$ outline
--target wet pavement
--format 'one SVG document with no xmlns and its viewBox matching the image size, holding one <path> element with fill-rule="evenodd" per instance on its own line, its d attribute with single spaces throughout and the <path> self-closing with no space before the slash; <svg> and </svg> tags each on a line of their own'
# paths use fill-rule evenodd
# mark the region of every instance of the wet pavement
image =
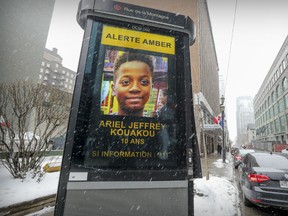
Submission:
<svg viewBox="0 0 288 216">
<path fill-rule="evenodd" d="M 208 167 L 209 174 L 210 174 L 217 177 L 225 178 L 230 181 L 233 181 L 234 183 L 234 173 L 233 175 L 234 170 L 233 163 L 233 159 L 232 155 L 228 152 L 226 154 L 226 159 L 224 164 L 223 161 L 223 156 L 216 153 L 212 153 L 207 156 L 207 164 L 206 166 L 206 161 L 205 157 L 201 158 L 202 171 L 203 177 L 207 175 L 207 167 Z"/>
</svg>

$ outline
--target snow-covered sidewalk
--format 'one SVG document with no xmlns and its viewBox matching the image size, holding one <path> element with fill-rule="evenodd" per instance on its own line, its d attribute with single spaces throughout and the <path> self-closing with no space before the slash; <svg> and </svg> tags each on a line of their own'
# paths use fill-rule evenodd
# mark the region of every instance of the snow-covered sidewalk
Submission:
<svg viewBox="0 0 288 216">
<path fill-rule="evenodd" d="M 195 209 L 194 207 L 195 216 L 209 216 L 213 215 L 218 216 L 218 215 L 225 216 L 232 216 L 241 215 L 239 207 L 238 190 L 237 185 L 234 181 L 234 174 L 233 161 L 230 153 L 227 152 L 226 157 L 226 163 L 223 163 L 222 157 L 216 154 L 212 154 L 208 155 L 208 160 L 209 180 L 206 180 L 206 176 L 205 158 L 201 159 L 203 174 L 203 179 L 194 179 L 195 190 L 194 203 Z"/>
<path fill-rule="evenodd" d="M 200 179 L 194 179 L 194 186 L 195 193 L 194 202 L 194 208 L 195 216 L 207 216 L 216 215 L 227 216 L 240 215 L 237 199 L 238 195 L 238 191 L 230 177 L 229 172 L 223 172 L 229 174 L 229 176 L 217 176 L 212 173 L 219 172 L 220 169 L 230 169 L 232 161 L 230 161 L 228 157 L 227 163 L 223 165 L 221 159 L 215 160 L 216 161 L 210 160 L 209 169 L 214 169 L 214 172 L 208 171 L 211 173 L 208 180 L 204 177 Z M 35 199 L 47 195 L 56 194 L 59 177 L 59 172 L 47 173 L 44 178 L 39 184 L 36 179 L 28 178 L 22 181 L 18 179 L 13 179 L 7 170 L 6 170 L 1 163 L 0 168 L 0 180 L 1 184 L 0 191 L 0 208 L 3 207 Z M 53 212 L 53 208 L 48 208 L 31 215 L 44 215 L 48 212 Z M 51 162 L 51 158 L 46 160 Z"/>
<path fill-rule="evenodd" d="M 0 197 L 0 208 L 23 202 L 32 200 L 36 198 L 42 197 L 48 195 L 56 194 L 58 185 L 59 176 L 59 172 L 47 173 L 45 174 L 43 180 L 37 183 L 37 178 L 32 179 L 28 172 L 27 178 L 23 180 L 19 179 L 14 179 L 12 176 L 3 165 L 4 164 L 0 163 L 0 185 L 1 183 L 0 192 L 1 196 Z M 57 157 L 47 157 L 44 163 L 53 161 L 57 161 L 61 160 L 61 157 Z"/>
</svg>

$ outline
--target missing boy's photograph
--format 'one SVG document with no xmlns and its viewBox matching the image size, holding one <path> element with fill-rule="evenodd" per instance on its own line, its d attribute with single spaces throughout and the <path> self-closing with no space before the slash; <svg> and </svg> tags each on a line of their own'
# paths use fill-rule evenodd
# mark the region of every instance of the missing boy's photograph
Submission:
<svg viewBox="0 0 288 216">
<path fill-rule="evenodd" d="M 143 54 L 137 53 L 132 53 L 128 52 L 124 53 L 117 58 L 114 63 L 114 69 L 113 71 L 114 75 L 112 89 L 113 95 L 117 98 L 118 104 L 118 113 L 112 113 L 116 115 L 131 116 L 143 116 L 144 108 L 149 99 L 152 88 L 152 80 L 154 68 L 153 64 L 153 60 L 151 56 Z"/>
</svg>

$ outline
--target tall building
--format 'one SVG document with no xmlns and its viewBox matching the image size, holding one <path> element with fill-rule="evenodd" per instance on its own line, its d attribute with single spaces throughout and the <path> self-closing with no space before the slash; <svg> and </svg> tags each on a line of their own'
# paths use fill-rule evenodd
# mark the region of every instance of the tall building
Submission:
<svg viewBox="0 0 288 216">
<path fill-rule="evenodd" d="M 55 0 L 6 0 L 1 1 L 0 12 L 0 59 L 0 82 L 5 82 L 15 80 L 26 80 L 28 79 L 37 81 L 40 67 L 47 38 Z"/>
<path fill-rule="evenodd" d="M 247 129 L 247 139 L 246 143 L 243 144 L 248 148 L 254 148 L 254 145 L 253 145 L 256 139 L 256 135 L 255 124 L 248 124 Z"/>
<path fill-rule="evenodd" d="M 178 1 L 172 0 L 166 0 L 163 5 L 163 1 L 147 0 L 119 0 L 122 2 L 139 5 L 143 6 L 185 15 L 189 16 L 194 22 L 196 30 L 196 41 L 190 48 L 191 71 L 192 75 L 192 84 L 194 99 L 194 103 L 195 107 L 194 111 L 196 123 L 198 141 L 202 153 L 204 152 L 203 143 L 206 145 L 208 153 L 215 151 L 219 140 L 218 140 L 222 133 L 221 128 L 205 130 L 205 125 L 212 125 L 213 123 L 212 119 L 220 113 L 220 104 L 218 76 L 218 63 L 215 48 L 210 19 L 207 2 L 206 0 L 182 0 Z"/>
<path fill-rule="evenodd" d="M 41 64 L 39 78 L 39 83 L 41 83 L 44 85 L 50 85 L 55 87 L 59 89 L 72 94 L 74 89 L 75 82 L 76 76 L 76 72 L 71 70 L 67 68 L 62 65 L 62 57 L 58 54 L 58 50 L 54 47 L 52 51 L 46 48 L 44 52 L 43 58 Z"/>
<path fill-rule="evenodd" d="M 256 136 L 257 143 L 258 147 L 265 146 L 271 150 L 273 144 L 288 144 L 288 66 L 288 36 L 287 36 L 274 61 L 254 99 L 255 118 Z"/>
<path fill-rule="evenodd" d="M 242 97 L 237 97 L 236 102 L 236 113 L 237 133 L 237 141 L 236 145 L 245 145 L 246 142 L 247 144 L 247 126 L 250 124 L 254 124 L 254 115 L 253 100 L 251 96 L 240 96 Z"/>
</svg>

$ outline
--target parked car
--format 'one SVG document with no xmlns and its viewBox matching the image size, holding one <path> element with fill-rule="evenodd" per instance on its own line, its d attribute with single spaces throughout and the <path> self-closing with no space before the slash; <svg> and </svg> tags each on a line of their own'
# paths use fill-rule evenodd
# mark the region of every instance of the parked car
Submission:
<svg viewBox="0 0 288 216">
<path fill-rule="evenodd" d="M 234 146 L 232 147 L 231 148 L 231 155 L 234 155 L 237 149 L 240 149 L 242 147 L 236 146 L 238 147 Z"/>
<path fill-rule="evenodd" d="M 288 154 L 288 148 L 284 149 L 280 152 Z"/>
<path fill-rule="evenodd" d="M 288 210 L 288 155 L 283 154 L 269 153 L 249 153 L 244 157 L 243 161 L 239 167 L 239 179 L 240 185 L 242 189 L 243 199 L 244 205 L 249 206 L 255 204 L 261 206 L 269 206 L 281 208 Z"/>
<path fill-rule="evenodd" d="M 249 149 L 239 148 L 241 149 L 236 149 L 234 155 L 234 165 L 235 169 L 237 169 L 239 165 L 242 161 L 244 156 L 248 153 L 252 152 L 256 152 L 255 151 L 254 149 Z"/>
<path fill-rule="evenodd" d="M 52 146 L 52 150 L 63 150 L 64 148 L 66 136 L 66 134 L 62 134 L 64 135 L 61 135 L 57 137 L 52 138 L 50 141 L 53 147 Z"/>
</svg>

